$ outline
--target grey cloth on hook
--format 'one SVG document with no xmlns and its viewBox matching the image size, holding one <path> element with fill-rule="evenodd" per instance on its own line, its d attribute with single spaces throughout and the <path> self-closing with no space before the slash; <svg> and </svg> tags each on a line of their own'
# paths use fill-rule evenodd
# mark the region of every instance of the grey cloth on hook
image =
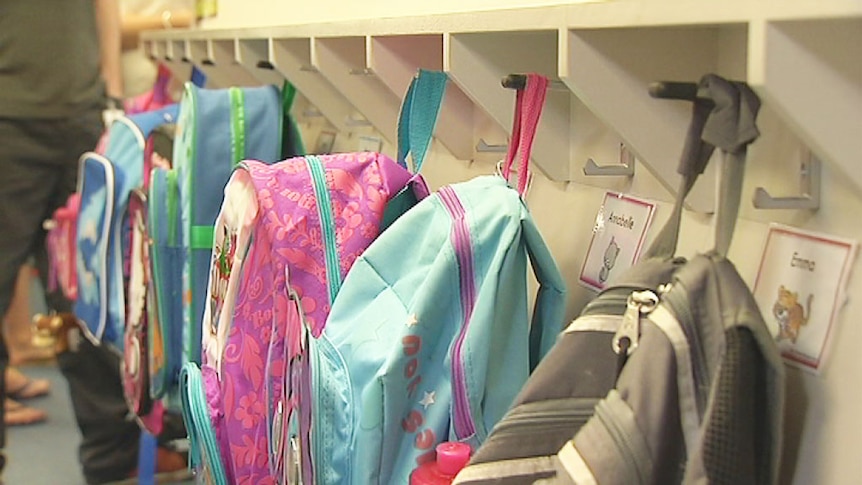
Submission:
<svg viewBox="0 0 862 485">
<path fill-rule="evenodd" d="M 702 89 L 714 103 L 714 107 L 706 121 L 701 138 L 707 144 L 720 148 L 725 155 L 721 170 L 719 192 L 719 201 L 716 217 L 716 231 L 714 249 L 718 254 L 726 255 L 732 238 L 740 205 L 747 146 L 760 136 L 755 121 L 760 105 L 760 100 L 746 84 L 737 82 L 730 82 L 714 75 L 707 75 L 701 80 L 699 94 Z"/>
<path fill-rule="evenodd" d="M 683 203 L 699 175 L 703 173 L 716 147 L 726 155 L 722 169 L 718 207 L 715 251 L 725 256 L 730 243 L 739 207 L 747 146 L 760 135 L 755 122 L 761 103 L 756 94 L 744 83 L 728 81 L 714 74 L 706 74 L 699 82 L 697 96 L 693 103 L 693 112 L 678 170 L 682 178 L 671 216 L 646 253 L 645 257 L 671 257 L 676 253 Z"/>
</svg>

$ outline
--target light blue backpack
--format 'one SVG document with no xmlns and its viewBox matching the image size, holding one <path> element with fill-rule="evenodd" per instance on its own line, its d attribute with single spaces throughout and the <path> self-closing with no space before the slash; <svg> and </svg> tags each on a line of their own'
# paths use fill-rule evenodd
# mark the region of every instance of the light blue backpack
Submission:
<svg viewBox="0 0 862 485">
<path fill-rule="evenodd" d="M 81 209 L 79 215 L 77 235 L 77 269 L 79 290 L 74 312 L 84 324 L 85 333 L 94 342 L 106 342 L 122 349 L 126 313 L 124 267 L 130 257 L 129 242 L 130 227 L 127 215 L 128 202 L 132 191 L 142 186 L 149 165 L 146 150 L 146 141 L 150 133 L 160 125 L 175 122 L 179 107 L 175 104 L 155 111 L 122 117 L 113 122 L 108 132 L 107 146 L 104 156 L 91 151 L 81 156 L 78 192 L 81 196 Z"/>
<path fill-rule="evenodd" d="M 435 446 L 443 441 L 462 441 L 477 447 L 506 411 L 539 360 L 553 344 L 564 322 L 565 284 L 521 197 L 526 187 L 526 164 L 548 81 L 531 74 L 526 93 L 520 90 L 511 145 L 504 170 L 508 174 L 517 149 L 521 147 L 521 192 L 511 189 L 502 176 L 487 176 L 441 188 L 394 222 L 356 261 L 342 284 L 322 335 L 308 340 L 311 366 L 311 411 L 310 444 L 314 467 L 314 484 L 406 484 L 413 469 L 434 457 Z M 528 256 L 540 285 L 531 321 L 529 313 L 527 271 Z"/>
</svg>

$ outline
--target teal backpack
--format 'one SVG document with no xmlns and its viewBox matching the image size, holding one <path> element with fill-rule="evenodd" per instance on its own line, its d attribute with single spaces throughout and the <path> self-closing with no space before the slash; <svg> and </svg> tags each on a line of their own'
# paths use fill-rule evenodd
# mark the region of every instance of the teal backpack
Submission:
<svg viewBox="0 0 862 485">
<path fill-rule="evenodd" d="M 315 484 L 407 484 L 414 468 L 434 458 L 435 446 L 444 441 L 463 441 L 476 448 L 505 413 L 538 361 L 551 348 L 564 322 L 565 282 L 523 202 L 530 148 L 543 103 L 548 80 L 531 74 L 525 91 L 519 91 L 512 140 L 503 175 L 508 174 L 517 151 L 521 147 L 520 190 L 511 189 L 503 177 L 495 175 L 447 186 L 417 204 L 382 233 L 354 263 L 338 294 L 321 336 L 308 339 L 311 377 L 311 417 L 309 441 Z M 528 258 L 540 284 L 532 319 L 529 314 L 527 271 Z"/>
</svg>

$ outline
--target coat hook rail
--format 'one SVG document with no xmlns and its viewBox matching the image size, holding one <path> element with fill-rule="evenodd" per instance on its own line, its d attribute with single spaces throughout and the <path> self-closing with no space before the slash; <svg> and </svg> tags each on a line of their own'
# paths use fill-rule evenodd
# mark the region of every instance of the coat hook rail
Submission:
<svg viewBox="0 0 862 485">
<path fill-rule="evenodd" d="M 527 76 L 523 74 L 510 74 L 503 77 L 501 81 L 502 87 L 510 89 L 521 90 L 525 89 Z M 568 90 L 568 88 L 561 80 L 550 80 L 548 86 L 548 90 Z"/>
</svg>

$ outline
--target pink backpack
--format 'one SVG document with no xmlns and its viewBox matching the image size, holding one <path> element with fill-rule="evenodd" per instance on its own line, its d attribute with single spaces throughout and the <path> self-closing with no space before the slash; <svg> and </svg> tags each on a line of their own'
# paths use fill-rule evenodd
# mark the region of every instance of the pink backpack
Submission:
<svg viewBox="0 0 862 485">
<path fill-rule="evenodd" d="M 270 166 L 252 161 L 242 163 L 225 188 L 225 199 L 215 226 L 215 241 L 202 334 L 203 355 L 201 373 L 202 390 L 187 388 L 186 408 L 196 402 L 206 407 L 207 423 L 191 417 L 204 415 L 200 409 L 184 409 L 192 441 L 202 442 L 204 451 L 192 449 L 192 457 L 205 465 L 205 472 L 214 483 L 280 484 L 303 463 L 303 468 L 310 468 L 309 458 L 290 453 L 300 440 L 298 433 L 308 429 L 308 416 L 299 416 L 299 402 L 309 378 L 303 343 L 306 328 L 314 337 L 320 335 L 340 284 L 353 263 L 387 225 L 429 193 L 424 181 L 385 155 L 377 153 L 350 153 L 333 155 L 297 157 Z M 423 71 L 411 86 L 411 90 L 422 91 L 416 82 L 434 76 L 434 93 L 426 93 L 421 102 L 404 104 L 399 123 L 416 120 L 413 128 L 402 126 L 400 138 L 410 145 L 402 153 L 402 161 L 410 151 L 418 171 L 428 147 L 445 86 L 445 74 Z"/>
<path fill-rule="evenodd" d="M 67 299 L 73 300 L 77 299 L 76 256 L 76 238 L 77 216 L 80 204 L 80 194 L 74 193 L 67 200 L 65 205 L 55 210 L 51 219 L 44 224 L 47 230 L 46 243 L 49 262 L 48 290 L 52 292 L 59 288 Z"/>
</svg>

